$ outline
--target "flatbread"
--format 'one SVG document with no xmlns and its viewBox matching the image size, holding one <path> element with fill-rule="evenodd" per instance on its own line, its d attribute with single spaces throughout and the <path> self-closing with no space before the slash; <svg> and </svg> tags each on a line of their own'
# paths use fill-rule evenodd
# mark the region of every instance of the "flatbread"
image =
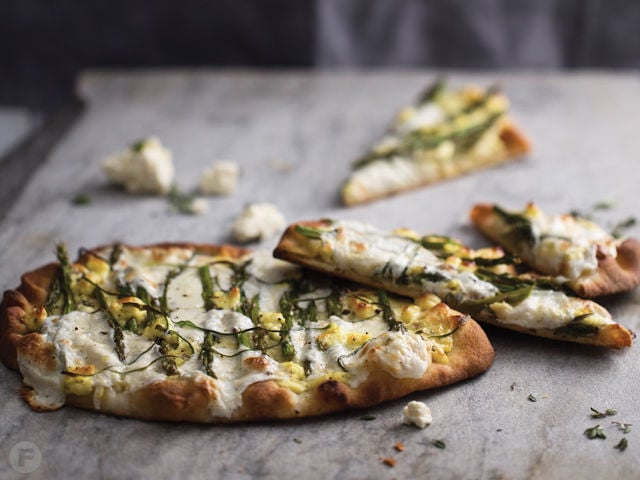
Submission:
<svg viewBox="0 0 640 480">
<path fill-rule="evenodd" d="M 252 252 L 230 246 L 197 245 L 185 243 L 138 247 L 108 246 L 85 251 L 76 263 L 70 263 L 63 248 L 59 248 L 59 263 L 46 265 L 23 275 L 19 288 L 6 292 L 0 308 L 0 353 L 6 366 L 20 371 L 24 378 L 23 397 L 34 410 L 53 410 L 68 405 L 116 415 L 151 420 L 215 423 L 255 420 L 297 418 L 372 406 L 421 390 L 448 385 L 482 373 L 490 367 L 495 354 L 481 327 L 469 317 L 453 310 L 431 295 L 413 301 L 308 271 L 272 258 L 268 252 Z"/>
<path fill-rule="evenodd" d="M 351 173 L 341 188 L 342 201 L 347 206 L 364 203 L 507 162 L 522 156 L 531 150 L 531 145 L 521 130 L 508 115 L 508 98 L 496 88 L 485 89 L 471 86 L 455 90 L 448 89 L 443 81 L 439 80 L 422 95 L 415 104 L 401 110 L 383 138 L 363 157 L 353 163 Z"/>
<path fill-rule="evenodd" d="M 413 298 L 428 293 L 436 294 L 453 308 L 471 315 L 477 320 L 537 336 L 612 348 L 621 348 L 632 344 L 633 333 L 614 321 L 607 310 L 592 301 L 574 297 L 550 285 L 540 284 L 533 279 L 522 279 L 507 272 L 479 274 L 472 259 L 464 265 L 455 258 L 441 258 L 422 244 L 424 239 L 383 231 L 359 221 L 326 220 L 299 222 L 288 227 L 275 250 L 274 256 L 323 272 Z"/>
<path fill-rule="evenodd" d="M 617 239 L 592 221 L 571 214 L 547 215 L 531 202 L 521 211 L 508 211 L 497 205 L 485 204 L 476 204 L 470 212 L 471 221 L 486 236 L 520 258 L 531 267 L 541 273 L 556 277 L 558 282 L 566 285 L 581 297 L 591 298 L 629 291 L 640 284 L 640 241 L 632 238 Z"/>
</svg>

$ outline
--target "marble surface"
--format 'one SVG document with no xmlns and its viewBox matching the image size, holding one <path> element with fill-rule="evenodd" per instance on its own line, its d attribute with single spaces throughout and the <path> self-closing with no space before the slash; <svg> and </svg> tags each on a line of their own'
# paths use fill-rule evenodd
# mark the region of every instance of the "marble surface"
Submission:
<svg viewBox="0 0 640 480">
<path fill-rule="evenodd" d="M 498 81 L 511 98 L 513 115 L 534 142 L 534 153 L 524 160 L 360 207 L 345 209 L 338 204 L 337 187 L 348 172 L 350 162 L 381 134 L 397 107 L 413 99 L 436 75 L 436 71 L 309 73 L 179 71 L 175 72 L 90 72 L 79 78 L 78 93 L 87 103 L 87 110 L 31 176 L 0 226 L 0 289 L 16 287 L 20 273 L 53 259 L 54 242 L 65 241 L 72 250 L 113 241 L 140 243 L 175 240 L 227 242 L 231 223 L 246 202 L 273 201 L 290 221 L 321 217 L 358 218 L 388 229 L 401 226 L 455 236 L 477 247 L 486 243 L 470 228 L 466 214 L 474 201 L 498 202 L 516 208 L 533 199 L 551 213 L 587 208 L 601 200 L 612 200 L 616 206 L 599 217 L 606 225 L 638 213 L 640 86 L 637 75 L 588 72 L 577 74 L 525 73 L 449 73 L 453 83 Z M 17 373 L 0 367 L 0 478 L 298 478 L 346 479 L 391 478 L 493 479 L 638 478 L 640 471 L 640 388 L 635 378 L 640 362 L 638 346 L 617 352 L 550 341 L 486 327 L 497 353 L 494 365 L 486 374 L 458 385 L 413 395 L 408 399 L 426 401 L 433 411 L 434 423 L 425 431 L 402 425 L 401 412 L 408 398 L 367 410 L 299 421 L 221 426 L 151 423 L 105 416 L 70 408 L 40 414 L 30 411 L 17 394 L 21 382 Z M 148 134 L 156 134 L 173 150 L 179 185 L 187 190 L 195 187 L 201 170 L 216 159 L 235 159 L 244 169 L 239 188 L 231 197 L 209 198 L 209 212 L 199 217 L 172 213 L 164 199 L 129 195 L 109 188 L 97 164 L 102 157 Z M 640 290 L 605 300 L 615 319 L 632 329 L 640 329 Z M 624 453 L 612 448 L 624 435 L 609 423 L 613 420 L 634 424 Z M 605 428 L 606 440 L 588 440 L 583 431 L 599 422 Z M 599 420 L 590 419 L 590 409 L 617 408 L 617 416 Z M 93 201 L 86 207 L 72 206 L 71 199 L 78 193 L 88 193 Z M 446 449 L 434 448 L 432 440 L 444 440 Z M 385 457 L 396 459 L 395 468 L 381 462 Z M 256 247 L 273 248 L 275 238 Z M 404 443 L 404 452 L 394 450 L 396 442 Z M 640 237 L 640 227 L 628 232 Z M 34 470 L 20 474 L 21 466 Z"/>
</svg>

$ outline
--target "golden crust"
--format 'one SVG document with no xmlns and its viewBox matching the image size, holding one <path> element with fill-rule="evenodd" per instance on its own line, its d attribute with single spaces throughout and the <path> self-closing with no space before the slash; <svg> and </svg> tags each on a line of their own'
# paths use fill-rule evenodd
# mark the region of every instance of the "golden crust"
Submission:
<svg viewBox="0 0 640 480">
<path fill-rule="evenodd" d="M 382 276 L 359 276 L 352 271 L 341 270 L 338 266 L 319 258 L 315 253 L 308 250 L 308 240 L 295 231 L 296 225 L 318 228 L 330 226 L 331 222 L 322 220 L 301 222 L 289 226 L 282 236 L 274 252 L 275 257 L 305 266 L 326 273 L 331 274 L 376 288 L 381 288 L 397 294 L 412 297 L 416 297 L 424 293 L 418 284 L 399 285 L 394 282 L 386 282 Z M 598 332 L 591 335 L 575 336 L 560 334 L 552 329 L 533 329 L 496 321 L 489 315 L 477 316 L 477 320 L 512 330 L 547 338 L 618 349 L 632 345 L 634 334 L 620 324 L 608 324 L 599 328 Z M 623 253 L 623 258 L 627 258 L 630 263 L 638 261 L 636 249 L 637 245 L 629 246 L 633 253 Z"/>
<path fill-rule="evenodd" d="M 487 370 L 493 362 L 494 352 L 485 334 L 477 323 L 441 304 L 436 311 L 458 327 L 452 335 L 455 347 L 448 355 L 449 363 L 445 365 L 433 362 L 421 379 L 398 379 L 383 371 L 374 371 L 356 388 L 331 378 L 308 390 L 297 393 L 272 381 L 262 381 L 249 385 L 242 394 L 242 406 L 222 416 L 211 416 L 211 405 L 220 394 L 216 382 L 205 374 L 186 377 L 169 377 L 134 390 L 116 391 L 112 389 L 96 392 L 94 387 L 86 394 L 66 394 L 65 404 L 116 415 L 151 420 L 207 423 L 296 418 L 376 405 L 385 401 L 398 398 L 418 390 L 443 386 L 475 376 Z M 43 305 L 48 295 L 47 291 L 58 269 L 57 264 L 51 264 L 23 275 L 21 284 L 17 289 L 6 292 L 0 310 L 0 350 L 3 362 L 11 368 L 18 369 L 17 351 L 45 372 L 58 368 L 54 345 L 43 341 L 43 336 L 37 333 L 29 333 L 25 321 L 26 313 Z M 231 246 L 216 246 L 173 243 L 129 248 L 139 250 L 152 250 L 160 254 L 170 248 L 193 248 L 200 252 L 240 258 L 248 254 L 247 250 Z M 21 394 L 34 410 L 51 410 L 59 407 L 49 407 L 39 399 L 33 389 L 24 385 Z M 92 254 L 88 250 L 80 258 L 79 262 L 86 262 Z M 100 252 L 104 246 L 91 251 Z"/>
<path fill-rule="evenodd" d="M 346 206 L 352 206 L 366 203 L 386 197 L 423 187 L 427 185 L 465 174 L 473 171 L 487 168 L 518 159 L 531 151 L 531 143 L 511 119 L 506 118 L 501 121 L 499 136 L 504 146 L 504 151 L 485 160 L 481 163 L 466 162 L 458 165 L 458 169 L 454 171 L 440 172 L 441 176 L 413 182 L 406 185 L 390 189 L 380 194 L 369 190 L 364 186 L 357 196 L 349 195 L 345 186 L 349 184 L 349 180 L 346 181 L 341 190 L 342 203 Z"/>
<path fill-rule="evenodd" d="M 640 240 L 629 238 L 617 246 L 617 253 L 615 257 L 608 255 L 602 248 L 597 251 L 598 267 L 593 273 L 579 278 L 566 284 L 582 298 L 593 298 L 628 291 L 640 285 Z M 491 204 L 477 204 L 470 211 L 470 218 L 473 224 L 488 238 L 511 250 L 513 254 L 519 255 L 523 252 L 514 251 L 515 245 L 506 245 L 498 219 Z M 535 265 L 531 262 L 530 266 L 535 269 Z"/>
</svg>

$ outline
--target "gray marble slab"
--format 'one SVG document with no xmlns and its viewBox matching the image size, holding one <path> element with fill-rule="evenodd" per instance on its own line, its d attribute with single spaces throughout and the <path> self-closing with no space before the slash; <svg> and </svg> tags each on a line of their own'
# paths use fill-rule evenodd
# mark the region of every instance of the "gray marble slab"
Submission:
<svg viewBox="0 0 640 480">
<path fill-rule="evenodd" d="M 533 199 L 551 213 L 586 208 L 603 199 L 615 201 L 615 208 L 601 214 L 604 224 L 638 214 L 640 141 L 640 84 L 636 75 L 591 72 L 571 74 L 531 73 L 451 73 L 454 83 L 498 81 L 511 98 L 513 114 L 535 144 L 527 159 L 349 210 L 338 205 L 337 187 L 348 172 L 349 162 L 377 139 L 398 107 L 412 100 L 437 74 L 429 71 L 315 73 L 151 71 L 134 73 L 91 72 L 79 78 L 78 93 L 87 103 L 87 110 L 26 183 L 0 226 L 0 289 L 16 287 L 20 273 L 53 259 L 54 242 L 65 241 L 71 249 L 114 241 L 141 243 L 175 240 L 228 242 L 230 225 L 245 203 L 267 201 L 275 203 L 290 221 L 322 217 L 357 218 L 385 228 L 404 227 L 456 236 L 476 247 L 485 243 L 469 226 L 466 213 L 475 201 L 499 202 L 516 208 Z M 300 421 L 222 426 L 152 423 L 110 417 L 70 408 L 44 414 L 32 413 L 16 394 L 20 385 L 18 374 L 0 367 L 0 478 L 302 478 L 343 479 L 398 478 L 489 479 L 640 478 L 640 388 L 636 380 L 640 359 L 637 346 L 617 352 L 538 339 L 487 327 L 487 332 L 496 350 L 495 365 L 484 375 L 455 386 L 412 395 L 409 399 L 426 401 L 433 411 L 434 423 L 424 431 L 402 425 L 401 414 L 406 398 L 371 409 Z M 170 212 L 164 199 L 123 194 L 108 187 L 97 163 L 102 157 L 149 133 L 157 135 L 173 150 L 179 184 L 185 189 L 194 188 L 201 170 L 216 159 L 233 159 L 242 165 L 243 175 L 235 195 L 209 199 L 210 212 L 202 216 L 185 216 Z M 617 320 L 633 330 L 640 328 L 640 291 L 605 300 Z M 624 453 L 612 448 L 624 435 L 609 423 L 613 420 L 634 424 Z M 617 408 L 617 416 L 595 421 L 589 416 L 590 408 Z M 605 440 L 588 440 L 582 432 L 599 422 L 608 436 Z M 19 459 L 29 468 L 40 453 L 40 462 L 32 474 L 20 474 L 9 461 L 12 450 L 14 466 Z M 70 200 L 78 193 L 90 193 L 92 204 L 75 208 Z M 394 468 L 381 463 L 385 456 L 397 460 Z M 432 440 L 446 441 L 446 449 L 434 448 Z M 399 440 L 406 446 L 402 453 L 393 448 Z M 273 248 L 275 238 L 256 247 Z M 629 233 L 640 237 L 637 226 Z M 365 413 L 375 420 L 361 420 Z"/>
</svg>

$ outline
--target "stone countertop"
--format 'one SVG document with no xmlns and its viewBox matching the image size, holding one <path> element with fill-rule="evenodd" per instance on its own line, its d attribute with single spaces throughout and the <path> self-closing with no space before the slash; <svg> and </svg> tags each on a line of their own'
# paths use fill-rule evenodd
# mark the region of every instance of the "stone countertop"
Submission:
<svg viewBox="0 0 640 480">
<path fill-rule="evenodd" d="M 453 84 L 499 82 L 511 99 L 513 115 L 533 141 L 535 151 L 526 159 L 359 207 L 345 209 L 338 204 L 337 189 L 349 170 L 349 163 L 379 137 L 397 108 L 413 99 L 437 74 L 431 71 L 326 73 L 237 71 L 156 71 L 152 72 L 89 72 L 78 80 L 78 94 L 88 105 L 81 117 L 32 174 L 0 225 L 0 288 L 16 287 L 20 273 L 52 260 L 55 241 L 65 241 L 71 250 L 118 240 L 133 244 L 178 240 L 215 243 L 228 241 L 231 222 L 247 202 L 273 201 L 290 221 L 327 217 L 360 219 L 388 229 L 402 226 L 454 236 L 477 247 L 486 243 L 469 225 L 466 214 L 475 201 L 498 202 L 517 209 L 532 199 L 551 213 L 588 208 L 602 200 L 614 201 L 614 208 L 598 215 L 605 225 L 638 213 L 640 86 L 637 75 L 590 72 L 570 74 L 536 73 L 450 73 Z M 19 375 L 0 367 L 0 478 L 9 478 L 292 478 L 353 479 L 378 478 L 535 479 L 594 478 L 627 479 L 640 477 L 640 387 L 634 376 L 640 362 L 638 346 L 618 352 L 546 340 L 486 327 L 497 354 L 493 367 L 484 375 L 454 386 L 420 393 L 370 409 L 296 421 L 218 426 L 154 423 L 112 417 L 67 407 L 52 413 L 33 413 L 18 396 Z M 109 188 L 97 164 L 101 158 L 148 134 L 156 134 L 173 151 L 179 185 L 186 191 L 195 187 L 201 170 L 216 159 L 233 159 L 244 171 L 236 194 L 209 199 L 209 212 L 199 217 L 172 213 L 164 199 L 129 195 Z M 635 331 L 640 327 L 640 290 L 605 300 L 616 320 Z M 433 411 L 434 423 L 425 431 L 402 425 L 402 408 L 409 399 L 425 401 Z M 612 448 L 623 436 L 611 420 L 634 424 L 624 453 Z M 590 419 L 590 409 L 617 408 L 617 416 L 599 420 Z M 589 440 L 582 432 L 600 422 L 608 438 Z M 93 201 L 86 207 L 73 206 L 71 200 L 77 193 L 88 193 Z M 23 475 L 11 466 L 10 459 L 36 470 Z M 385 457 L 396 459 L 395 468 L 382 464 Z M 432 440 L 444 440 L 446 449 L 433 447 Z M 256 247 L 273 248 L 275 238 Z M 404 443 L 404 452 L 394 450 L 396 442 Z M 628 232 L 640 237 L 639 227 Z"/>
</svg>

